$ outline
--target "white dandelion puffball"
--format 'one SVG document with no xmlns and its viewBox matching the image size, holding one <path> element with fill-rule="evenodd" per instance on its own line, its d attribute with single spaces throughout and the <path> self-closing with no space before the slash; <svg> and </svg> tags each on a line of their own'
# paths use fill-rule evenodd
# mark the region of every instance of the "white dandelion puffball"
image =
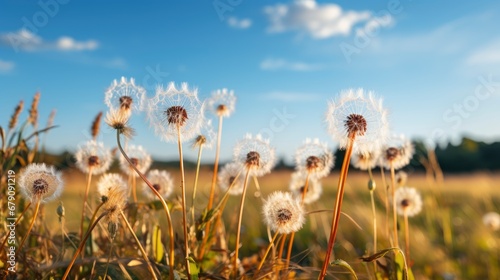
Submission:
<svg viewBox="0 0 500 280">
<path fill-rule="evenodd" d="M 205 148 L 210 149 L 213 147 L 215 141 L 216 135 L 212 125 L 212 120 L 208 120 L 206 118 L 203 122 L 203 124 L 200 129 L 199 133 L 192 140 L 192 146 L 195 147 L 201 147 Z"/>
<path fill-rule="evenodd" d="M 189 141 L 198 135 L 200 128 L 203 124 L 203 115 L 204 105 L 198 98 L 196 89 L 190 90 L 187 83 L 183 83 L 180 88 L 176 88 L 175 83 L 170 83 L 166 89 L 159 87 L 156 91 L 156 95 L 148 101 L 147 114 L 148 120 L 156 135 L 166 142 L 177 142 L 179 133 L 182 141 Z"/>
<path fill-rule="evenodd" d="M 151 157 L 142 146 L 131 145 L 125 149 L 125 152 L 131 161 L 134 165 L 141 173 L 145 174 L 151 166 L 152 162 Z M 120 152 L 119 159 L 120 165 L 120 169 L 126 174 L 130 176 L 136 177 L 138 176 L 136 172 L 131 165 Z"/>
<path fill-rule="evenodd" d="M 341 149 L 346 149 L 350 137 L 354 137 L 354 141 L 353 152 L 364 154 L 372 150 L 380 149 L 387 136 L 388 130 L 387 111 L 383 108 L 381 99 L 374 96 L 372 92 L 366 92 L 362 89 L 351 89 L 342 91 L 336 100 L 329 103 L 326 115 L 327 128 L 329 133 L 334 140 L 338 142 Z"/>
<path fill-rule="evenodd" d="M 380 160 L 380 151 L 378 148 L 377 150 L 369 151 L 363 154 L 364 153 L 356 153 L 352 155 L 351 160 L 351 165 L 361 170 L 367 170 L 375 168 L 378 164 Z"/>
<path fill-rule="evenodd" d="M 328 149 L 326 144 L 322 143 L 317 139 L 312 140 L 307 138 L 303 145 L 302 145 L 296 150 L 294 160 L 295 158 L 295 165 L 297 172 L 310 173 L 310 177 L 313 177 L 319 179 L 327 176 L 332 168 L 334 163 L 334 156 L 330 150 Z"/>
<path fill-rule="evenodd" d="M 131 77 L 129 81 L 124 77 L 122 77 L 119 82 L 116 80 L 114 80 L 109 88 L 105 92 L 105 104 L 112 110 L 133 111 L 140 111 L 144 109 L 145 101 L 146 90 L 142 87 L 135 84 L 135 80 Z"/>
<path fill-rule="evenodd" d="M 146 177 L 156 191 L 165 199 L 169 197 L 173 190 L 173 181 L 172 177 L 170 173 L 164 170 L 159 170 L 155 169 L 149 171 Z M 142 183 L 143 188 L 143 192 L 146 197 L 151 200 L 158 200 L 158 198 L 145 182 Z"/>
<path fill-rule="evenodd" d="M 307 175 L 301 172 L 294 172 L 291 176 L 291 180 L 289 184 L 289 189 L 292 193 L 294 198 L 301 200 L 304 192 L 306 179 Z M 322 191 L 322 187 L 320 182 L 318 179 L 310 178 L 309 177 L 309 181 L 303 203 L 308 204 L 312 203 L 316 201 L 321 197 Z"/>
<path fill-rule="evenodd" d="M 56 171 L 54 167 L 44 164 L 33 163 L 28 165 L 22 172 L 19 181 L 19 185 L 22 196 L 28 201 L 46 203 L 59 197 L 63 188 L 63 183 L 60 172 Z"/>
<path fill-rule="evenodd" d="M 293 198 L 291 194 L 287 192 L 282 192 L 278 191 L 269 195 L 263 206 L 263 214 L 265 222 L 272 230 L 281 234 L 288 234 L 292 232 L 296 232 L 302 228 L 305 222 L 304 211 L 298 199 Z"/>
<path fill-rule="evenodd" d="M 218 175 L 218 184 L 221 190 L 225 192 L 226 190 L 231 195 L 240 195 L 243 193 L 244 183 L 244 176 L 245 178 L 244 170 L 244 166 L 240 163 L 236 162 L 232 162 L 224 165 Z"/>
<path fill-rule="evenodd" d="M 276 161 L 274 148 L 270 147 L 269 140 L 262 139 L 261 135 L 257 135 L 254 137 L 248 134 L 245 138 L 237 142 L 234 149 L 234 161 L 243 164 L 245 168 L 249 173 L 249 175 L 258 177 L 269 173 L 274 166 Z"/>
<path fill-rule="evenodd" d="M 415 188 L 407 187 L 401 187 L 395 190 L 395 201 L 396 205 L 397 213 L 401 215 L 407 215 L 410 217 L 417 215 L 422 209 L 422 201 L 421 197 L 419 193 Z"/>
<path fill-rule="evenodd" d="M 394 134 L 387 140 L 383 148 L 381 158 L 382 164 L 385 168 L 390 170 L 392 165 L 395 170 L 397 170 L 404 167 L 409 164 L 414 154 L 414 147 L 410 140 L 403 135 L 398 135 Z"/>
<path fill-rule="evenodd" d="M 103 197 L 108 197 L 109 195 L 110 190 L 117 189 L 119 189 L 127 192 L 128 194 L 128 185 L 127 183 L 120 174 L 114 173 L 109 173 L 105 174 L 98 180 L 97 185 L 97 190 L 100 198 Z"/>
<path fill-rule="evenodd" d="M 499 214 L 495 212 L 490 212 L 486 214 L 485 214 L 482 219 L 484 225 L 491 229 L 492 231 L 496 231 L 500 229 L 500 214 Z"/>
<path fill-rule="evenodd" d="M 109 168 L 112 161 L 112 157 L 111 153 L 109 149 L 105 148 L 103 143 L 91 140 L 80 146 L 75 154 L 76 162 L 77 167 L 84 173 L 89 173 L 92 169 L 92 174 L 97 175 L 106 172 Z"/>
<path fill-rule="evenodd" d="M 236 98 L 233 91 L 223 88 L 224 89 L 219 89 L 213 92 L 211 97 L 206 100 L 208 108 L 211 112 L 217 116 L 229 117 L 233 113 L 235 109 Z"/>
</svg>

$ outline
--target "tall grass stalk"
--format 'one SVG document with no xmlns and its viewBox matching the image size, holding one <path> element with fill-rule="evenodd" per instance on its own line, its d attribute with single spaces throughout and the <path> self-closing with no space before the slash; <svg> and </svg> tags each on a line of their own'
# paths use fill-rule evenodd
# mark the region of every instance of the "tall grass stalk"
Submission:
<svg viewBox="0 0 500 280">
<path fill-rule="evenodd" d="M 385 232 L 386 238 L 390 239 L 389 220 L 389 202 L 388 183 L 387 185 L 384 169 L 382 165 L 381 164 L 380 169 L 382 179 L 382 183 L 384 191 L 385 197 L 384 201 L 385 211 Z M 392 241 L 391 239 L 391 245 L 392 246 L 393 246 Z"/>
<path fill-rule="evenodd" d="M 348 137 L 348 141 L 339 179 L 338 186 L 336 201 L 330 234 L 324 262 L 320 273 L 319 278 L 321 280 L 325 278 L 329 262 L 336 236 L 339 223 L 343 198 L 345 187 L 345 183 L 347 176 L 355 138 L 355 134 L 351 133 Z"/>
<path fill-rule="evenodd" d="M 404 211 L 404 221 L 405 239 L 405 250 L 406 262 L 407 266 L 410 266 L 410 236 L 408 219 L 408 215 L 406 211 Z"/>
<path fill-rule="evenodd" d="M 25 208 L 20 215 L 19 215 L 14 224 L 14 227 L 18 227 L 17 226 L 21 219 L 30 207 L 31 206 L 31 202 L 29 202 Z M 3 250 L 4 247 L 7 242 L 9 235 L 6 235 L 4 239 L 0 248 L 2 248 L 1 253 L 2 255 L 5 254 L 5 250 Z"/>
<path fill-rule="evenodd" d="M 199 145 L 198 153 L 196 170 L 194 184 L 192 196 L 191 210 L 191 216 L 193 223 L 195 220 L 195 213 L 194 208 L 197 190 L 199 175 L 200 168 L 201 162 L 201 154 L 202 156 L 203 145 Z"/>
<path fill-rule="evenodd" d="M 279 233 L 277 230 L 276 232 L 272 238 L 272 239 L 265 252 L 260 262 L 254 275 L 254 277 L 255 279 L 258 275 L 268 255 L 271 248 L 273 247 L 277 237 L 278 237 Z M 282 238 L 285 236 L 283 235 L 282 234 L 280 238 Z M 274 259 L 273 262 L 272 266 L 274 266 Z M 276 241 L 279 242 L 279 241 L 280 240 Z"/>
<path fill-rule="evenodd" d="M 152 267 L 149 259 L 147 254 L 135 233 L 134 232 L 134 231 L 123 212 L 123 211 L 120 210 L 120 214 L 124 221 L 128 229 L 136 242 L 137 245 L 142 254 L 148 268 L 148 269 L 155 280 L 157 280 L 156 274 Z"/>
<path fill-rule="evenodd" d="M 173 271 L 175 257 L 174 254 L 175 248 L 174 235 L 172 221 L 169 208 L 165 201 L 163 197 L 153 186 L 142 173 L 138 170 L 136 166 L 132 164 L 132 162 L 128 156 L 125 152 L 121 144 L 120 137 L 120 132 L 121 131 L 117 130 L 117 144 L 119 149 L 121 153 L 124 157 L 131 165 L 135 171 L 139 176 L 146 184 L 150 189 L 158 198 L 162 204 L 165 211 L 168 223 L 169 235 L 169 242 L 170 240 L 169 249 L 169 278 L 172 280 L 174 279 L 174 269 Z"/>
</svg>

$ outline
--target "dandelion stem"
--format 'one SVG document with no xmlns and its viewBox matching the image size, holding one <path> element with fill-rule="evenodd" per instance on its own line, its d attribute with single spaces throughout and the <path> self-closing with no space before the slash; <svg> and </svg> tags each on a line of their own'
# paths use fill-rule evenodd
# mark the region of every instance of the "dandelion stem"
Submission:
<svg viewBox="0 0 500 280">
<path fill-rule="evenodd" d="M 85 211 L 87 203 L 87 200 L 91 183 L 92 178 L 92 174 L 93 168 L 91 165 L 89 168 L 89 171 L 87 175 L 87 181 L 85 193 L 84 197 L 84 201 L 82 207 L 81 219 L 80 228 L 80 240 L 82 239 L 84 232 L 84 227 Z M 83 258 L 84 251 L 82 251 L 82 256 Z"/>
<path fill-rule="evenodd" d="M 325 258 L 319 278 L 321 280 L 325 278 L 329 262 L 336 236 L 339 223 L 344 192 L 345 185 L 345 181 L 347 177 L 350 160 L 352 153 L 353 146 L 355 137 L 355 134 L 349 134 L 347 146 L 339 178 L 337 195 L 336 199 L 336 203 L 334 209 L 335 211 L 333 216 L 332 223 L 329 240 L 325 256 Z"/>
<path fill-rule="evenodd" d="M 289 262 L 290 264 L 291 255 L 293 244 L 295 233 L 296 232 L 292 232 L 291 235 L 290 240 L 288 245 L 287 254 L 285 267 L 285 271 L 288 270 Z M 307 193 L 308 189 L 310 173 L 312 172 L 308 171 L 306 176 L 305 181 L 304 187 L 302 193 L 301 200 L 301 204 L 303 207 L 304 203 L 305 197 Z"/>
<path fill-rule="evenodd" d="M 384 170 L 382 166 L 380 166 L 381 175 L 382 179 L 383 188 L 385 193 L 385 198 L 384 202 L 385 206 L 385 233 L 386 237 L 390 239 L 389 228 L 389 201 L 388 186 L 386 181 L 385 174 Z"/>
<path fill-rule="evenodd" d="M 196 171 L 194 185 L 192 197 L 191 211 L 192 221 L 195 221 L 195 214 L 194 207 L 197 190 L 198 181 L 201 162 L 201 158 L 203 145 L 199 145 L 198 155 Z"/>
<path fill-rule="evenodd" d="M 123 211 L 120 210 L 120 213 L 131 234 L 136 242 L 138 247 L 142 254 L 148 268 L 154 279 L 157 280 L 156 274 L 152 267 L 146 252 L 145 251 L 138 238 L 134 232 L 132 226 L 131 226 L 123 212 Z"/>
<path fill-rule="evenodd" d="M 393 212 L 393 236 L 395 244 L 395 247 L 399 247 L 398 237 L 397 220 L 396 204 L 395 191 L 395 185 L 396 187 L 395 178 L 395 171 L 392 161 L 390 166 L 391 172 L 391 184 Z"/>
<path fill-rule="evenodd" d="M 136 181 L 137 181 L 135 176 L 131 176 L 132 188 L 132 194 L 134 203 L 137 204 L 138 199 L 137 198 L 137 190 L 136 192 L 137 186 L 136 187 L 137 183 Z"/>
<path fill-rule="evenodd" d="M 181 180 L 182 210 L 183 223 L 184 243 L 185 254 L 186 268 L 188 279 L 189 280 L 191 279 L 189 259 L 189 249 L 188 240 L 187 223 L 186 210 L 185 177 L 183 159 L 182 141 L 181 136 L 180 126 L 178 123 L 177 127 L 178 145 L 180 165 Z"/>
<path fill-rule="evenodd" d="M 37 214 L 38 214 L 41 202 L 40 199 L 37 199 L 34 212 L 31 223 L 30 224 L 27 231 L 20 244 L 18 248 L 18 250 L 21 250 L 24 244 L 32 229 L 36 220 Z"/>
<path fill-rule="evenodd" d="M 276 232 L 273 237 L 265 252 L 263 257 L 262 257 L 261 261 L 258 266 L 254 276 L 254 278 L 259 275 L 260 270 L 262 267 L 266 259 L 268 254 L 269 254 L 270 249 L 274 246 L 274 243 L 279 234 L 279 232 Z M 280 236 L 283 237 L 283 236 L 284 235 Z M 279 243 L 279 240 L 278 241 Z"/>
<path fill-rule="evenodd" d="M 374 197 L 374 189 L 370 190 L 370 194 L 372 210 L 373 220 L 373 253 L 374 255 L 377 251 L 377 226 L 376 211 Z M 377 271 L 377 267 L 375 261 L 374 263 L 374 268 L 375 272 Z"/>
<path fill-rule="evenodd" d="M 286 241 L 288 235 L 287 234 L 283 234 L 283 238 L 281 238 L 281 241 L 279 249 L 278 256 L 276 256 L 280 259 L 282 258 L 283 254 Z"/>
<path fill-rule="evenodd" d="M 410 235 L 409 230 L 408 215 L 406 211 L 404 211 L 404 219 L 405 237 L 405 245 L 406 263 L 408 267 L 411 260 L 410 259 Z"/>
<path fill-rule="evenodd" d="M 109 213 L 107 212 L 103 212 L 90 226 L 87 230 L 87 231 L 84 237 L 81 241 L 79 246 L 75 253 L 62 278 L 62 280 L 65 280 L 68 276 L 78 256 L 82 250 L 91 232 L 103 217 L 104 217 Z"/>
<path fill-rule="evenodd" d="M 246 172 L 243 190 L 240 205 L 238 220 L 237 229 L 235 248 L 234 261 L 234 268 L 233 266 L 235 278 L 238 274 L 238 257 L 240 238 L 241 229 L 242 217 L 244 205 L 246 194 L 248 183 L 250 172 L 249 168 Z"/>
<path fill-rule="evenodd" d="M 125 152 L 121 144 L 120 137 L 120 133 L 117 129 L 117 144 L 120 151 L 126 160 L 130 163 L 132 167 L 139 176 L 146 184 L 150 189 L 158 198 L 162 205 L 165 211 L 168 223 L 170 247 L 169 248 L 169 278 L 172 280 L 174 279 L 174 253 L 175 248 L 174 247 L 175 243 L 174 242 L 174 235 L 172 221 L 169 209 L 167 204 L 163 197 L 153 186 L 151 182 L 138 170 L 136 166 L 132 164 L 132 162 L 128 156 Z"/>
<path fill-rule="evenodd" d="M 217 142 L 215 158 L 214 163 L 214 168 L 211 187 L 210 189 L 209 200 L 207 206 L 207 210 L 210 210 L 212 208 L 214 199 L 215 191 L 215 187 L 217 180 L 219 160 L 220 149 L 222 129 L 223 119 L 222 114 L 219 118 L 217 138 Z M 203 258 L 209 235 L 205 233 L 202 243 L 200 247 L 199 255 L 200 259 Z M 205 228 L 205 232 L 208 233 L 210 229 L 211 223 L 207 221 Z"/>
</svg>

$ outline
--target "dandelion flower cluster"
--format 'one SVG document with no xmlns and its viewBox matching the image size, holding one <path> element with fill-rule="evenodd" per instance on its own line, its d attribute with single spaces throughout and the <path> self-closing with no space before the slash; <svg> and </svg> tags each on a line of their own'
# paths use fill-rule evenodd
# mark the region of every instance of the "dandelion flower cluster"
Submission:
<svg viewBox="0 0 500 280">
<path fill-rule="evenodd" d="M 250 176 L 254 176 L 258 177 L 269 173 L 275 164 L 275 150 L 270 146 L 269 141 L 262 139 L 261 135 L 257 135 L 254 137 L 248 134 L 234 146 L 234 161 L 242 164 L 245 166 L 246 170 L 250 172 Z"/>
<path fill-rule="evenodd" d="M 204 120 L 203 124 L 200 129 L 199 133 L 193 138 L 192 142 L 192 146 L 195 147 L 201 147 L 210 149 L 212 148 L 215 141 L 216 134 L 213 128 L 211 120 Z"/>
<path fill-rule="evenodd" d="M 302 228 L 305 222 L 304 211 L 298 199 L 293 198 L 291 194 L 287 192 L 279 192 L 279 191 L 271 194 L 264 203 L 263 208 L 263 214 L 265 222 L 272 230 L 281 234 L 288 234 L 294 232 L 296 232 Z"/>
<path fill-rule="evenodd" d="M 218 185 L 222 191 L 227 191 L 231 195 L 238 195 L 242 194 L 244 186 L 244 176 L 243 172 L 244 166 L 240 163 L 233 162 L 225 165 L 221 170 L 218 175 Z"/>
<path fill-rule="evenodd" d="M 312 139 L 306 139 L 305 143 L 296 150 L 295 157 L 295 161 L 296 171 L 304 173 L 309 173 L 313 177 L 318 179 L 327 176 L 333 166 L 334 162 L 334 158 L 333 154 L 329 151 L 326 144 L 320 143 L 318 139 L 310 140 Z"/>
<path fill-rule="evenodd" d="M 136 85 L 134 80 L 132 77 L 129 81 L 123 76 L 118 83 L 117 79 L 113 81 L 110 87 L 106 90 L 105 95 L 105 104 L 112 110 L 120 110 L 129 114 L 130 114 L 132 110 L 136 111 L 140 111 L 143 109 L 145 97 L 146 92 L 144 88 Z"/>
<path fill-rule="evenodd" d="M 382 151 L 382 155 L 381 157 L 383 166 L 387 169 L 391 169 L 391 165 L 396 170 L 401 168 L 409 164 L 413 156 L 414 152 L 414 147 L 410 140 L 403 135 L 392 135 L 386 142 Z"/>
<path fill-rule="evenodd" d="M 422 207 L 422 201 L 421 197 L 419 193 L 415 188 L 407 187 L 399 187 L 395 192 L 395 200 L 397 211 L 397 213 L 401 215 L 405 215 L 405 214 L 409 217 L 415 216 L 421 211 Z"/>
<path fill-rule="evenodd" d="M 499 230 L 500 228 L 500 214 L 499 214 L 495 212 L 490 212 L 486 214 L 485 214 L 482 219 L 484 225 L 491 229 L 493 231 Z"/>
<path fill-rule="evenodd" d="M 169 172 L 162 170 L 153 169 L 148 172 L 147 177 L 148 180 L 159 194 L 165 199 L 169 197 L 173 190 L 173 180 Z M 143 192 L 146 197 L 151 200 L 158 200 L 158 198 L 145 182 L 143 182 Z"/>
<path fill-rule="evenodd" d="M 329 133 L 335 141 L 339 142 L 340 149 L 346 148 L 350 138 L 355 137 L 353 149 L 354 153 L 359 153 L 363 154 L 373 150 L 380 149 L 387 136 L 388 130 L 387 111 L 383 108 L 381 99 L 375 97 L 371 91 L 367 93 L 362 89 L 351 89 L 342 91 L 338 99 L 329 103 L 326 115 L 327 128 Z"/>
<path fill-rule="evenodd" d="M 294 172 L 291 177 L 291 180 L 289 185 L 289 189 L 292 193 L 295 198 L 301 200 L 304 191 L 306 179 L 306 174 L 299 172 Z M 322 187 L 320 181 L 311 177 L 308 184 L 307 191 L 304 197 L 304 204 L 308 204 L 312 203 L 316 201 L 320 198 L 322 191 Z"/>
<path fill-rule="evenodd" d="M 147 172 L 152 163 L 151 157 L 145 150 L 142 146 L 131 145 L 125 149 L 125 151 L 134 166 L 143 174 Z M 119 159 L 120 163 L 120 167 L 122 171 L 126 174 L 136 177 L 138 176 L 133 168 L 123 155 L 120 155 Z"/>
<path fill-rule="evenodd" d="M 128 121 L 130 116 L 127 114 L 122 110 L 116 109 L 109 109 L 111 110 L 107 112 L 105 121 L 111 128 L 116 130 L 127 138 L 131 138 L 134 134 L 134 130 L 128 125 Z"/>
<path fill-rule="evenodd" d="M 19 182 L 20 190 L 24 198 L 32 202 L 38 202 L 45 203 L 55 199 L 60 196 L 63 187 L 63 183 L 60 172 L 56 171 L 53 166 L 49 166 L 43 163 L 40 164 L 34 163 L 27 166 L 23 171 L 20 177 Z"/>
<path fill-rule="evenodd" d="M 170 83 L 166 90 L 160 87 L 156 90 L 156 94 L 153 98 L 149 100 L 147 111 L 148 119 L 156 134 L 163 140 L 167 142 L 176 142 L 178 138 L 178 130 L 179 128 L 182 140 L 187 141 L 197 136 L 203 123 L 203 113 L 204 107 L 198 98 L 196 89 L 190 90 L 187 83 L 183 83 L 178 90 L 174 84 Z"/>
<path fill-rule="evenodd" d="M 212 93 L 211 97 L 207 99 L 207 105 L 210 111 L 214 113 L 217 116 L 229 117 L 233 113 L 235 109 L 236 98 L 233 91 L 229 91 L 228 89 L 224 88 L 225 89 L 220 89 Z"/>
<path fill-rule="evenodd" d="M 112 160 L 111 152 L 105 148 L 103 143 L 91 140 L 80 146 L 75 154 L 76 162 L 77 167 L 84 173 L 89 173 L 91 169 L 93 174 L 100 174 L 108 170 Z"/>
</svg>

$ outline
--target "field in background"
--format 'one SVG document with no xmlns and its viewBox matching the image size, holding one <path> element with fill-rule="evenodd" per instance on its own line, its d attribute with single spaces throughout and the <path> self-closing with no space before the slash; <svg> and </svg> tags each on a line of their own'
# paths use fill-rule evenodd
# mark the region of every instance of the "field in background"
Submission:
<svg viewBox="0 0 500 280">
<path fill-rule="evenodd" d="M 413 267 L 414 272 L 418 279 L 500 279 L 498 264 L 500 257 L 500 241 L 498 232 L 490 232 L 482 223 L 482 216 L 489 211 L 500 212 L 500 174 L 484 173 L 445 175 L 444 185 L 440 186 L 428 181 L 423 174 L 409 174 L 407 185 L 415 187 L 421 191 L 424 202 L 423 211 L 417 216 L 410 219 Z M 372 221 L 367 183 L 368 177 L 365 173 L 351 172 L 347 181 L 343 210 L 353 221 L 342 215 L 339 231 L 339 238 L 335 250 L 335 258 L 340 258 L 346 261 L 357 271 L 366 270 L 358 257 L 371 253 Z M 287 190 L 291 172 L 287 171 L 276 171 L 259 179 L 261 194 L 252 183 L 249 189 L 244 212 L 242 239 L 244 245 L 241 252 L 244 256 L 249 257 L 268 244 L 266 230 L 260 214 L 261 200 L 274 190 Z M 305 228 L 298 232 L 294 249 L 294 261 L 311 269 L 316 269 L 321 266 L 323 259 L 322 251 L 326 246 L 332 213 L 324 211 L 319 213 L 310 214 Z M 85 176 L 77 171 L 68 171 L 64 173 L 65 189 L 61 198 L 66 209 L 66 225 L 69 231 L 77 231 L 79 225 L 82 199 L 85 187 Z M 319 202 L 306 206 L 307 211 L 332 209 L 335 200 L 338 172 L 334 172 L 323 181 L 323 195 Z M 379 249 L 390 247 L 385 235 L 384 192 L 379 172 L 375 172 L 379 235 Z M 230 197 L 224 216 L 230 249 L 234 249 L 232 237 L 235 233 L 236 215 L 240 197 Z M 200 209 L 205 206 L 211 180 L 211 171 L 206 169 L 201 172 L 199 190 L 197 198 Z M 49 226 L 56 231 L 59 227 L 56 212 L 57 202 L 45 205 L 45 216 Z M 191 196 L 194 174 L 189 172 L 186 176 L 188 192 L 187 206 L 191 206 Z M 166 225 L 162 212 L 158 210 L 159 222 L 164 229 Z M 175 179 L 175 184 L 179 183 L 178 170 L 169 170 Z M 91 190 L 95 204 L 96 198 L 95 180 Z M 339 277 L 349 277 L 344 270 L 339 268 Z M 174 197 L 180 196 L 180 187 L 174 189 Z M 367 279 L 366 275 L 361 274 L 359 279 Z M 180 215 L 179 211 L 174 211 L 173 215 Z M 175 217 L 173 221 L 181 221 Z M 180 224 L 174 228 L 182 228 Z"/>
</svg>

